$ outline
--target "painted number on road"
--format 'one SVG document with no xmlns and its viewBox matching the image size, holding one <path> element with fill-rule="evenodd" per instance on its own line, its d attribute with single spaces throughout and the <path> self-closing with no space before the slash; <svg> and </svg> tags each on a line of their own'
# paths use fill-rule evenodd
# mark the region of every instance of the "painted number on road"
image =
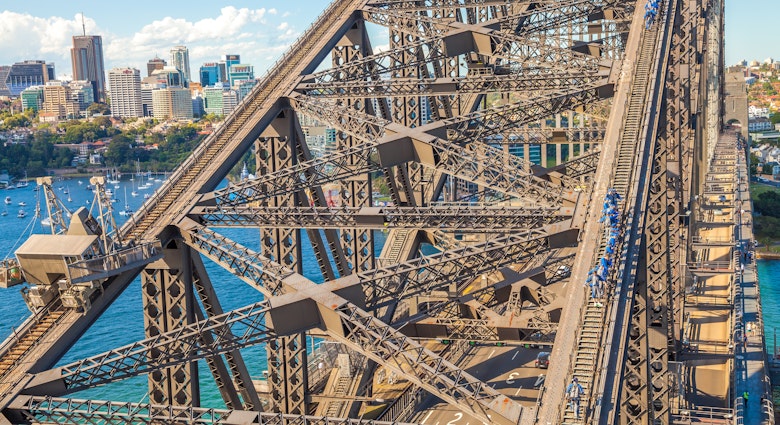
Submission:
<svg viewBox="0 0 780 425">
<path fill-rule="evenodd" d="M 508 378 L 506 381 L 507 384 L 511 385 L 515 383 L 514 378 L 518 377 L 520 373 L 516 372 L 511 372 L 513 373 L 509 374 Z"/>
<path fill-rule="evenodd" d="M 463 417 L 463 413 L 459 412 L 455 413 L 455 419 L 452 420 L 446 423 L 448 424 L 445 425 L 456 425 L 457 422 Z"/>
</svg>

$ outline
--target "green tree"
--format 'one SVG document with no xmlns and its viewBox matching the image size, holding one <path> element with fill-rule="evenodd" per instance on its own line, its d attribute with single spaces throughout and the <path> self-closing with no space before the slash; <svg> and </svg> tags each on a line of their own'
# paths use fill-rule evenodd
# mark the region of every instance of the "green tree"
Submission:
<svg viewBox="0 0 780 425">
<path fill-rule="evenodd" d="M 108 165 L 116 166 L 120 166 L 125 163 L 133 160 L 133 154 L 132 139 L 125 135 L 117 135 L 112 138 L 104 155 L 105 158 Z"/>
</svg>

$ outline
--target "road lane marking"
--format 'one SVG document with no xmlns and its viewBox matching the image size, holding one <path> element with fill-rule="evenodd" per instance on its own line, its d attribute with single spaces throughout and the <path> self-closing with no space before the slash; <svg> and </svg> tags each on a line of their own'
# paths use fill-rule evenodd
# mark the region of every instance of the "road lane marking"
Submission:
<svg viewBox="0 0 780 425">
<path fill-rule="evenodd" d="M 521 384 L 516 391 L 514 395 L 515 396 L 517 396 L 522 389 L 523 388 Z"/>
<path fill-rule="evenodd" d="M 519 349 L 517 349 L 517 350 L 513 356 L 511 360 L 515 360 L 516 357 L 519 353 Z"/>
<path fill-rule="evenodd" d="M 427 415 L 425 417 L 421 422 L 422 425 L 424 425 L 427 420 L 432 415 L 433 411 L 429 411 Z"/>
<path fill-rule="evenodd" d="M 492 358 L 495 353 L 496 350 L 494 348 L 489 355 L 488 359 L 489 357 L 489 359 Z"/>
</svg>

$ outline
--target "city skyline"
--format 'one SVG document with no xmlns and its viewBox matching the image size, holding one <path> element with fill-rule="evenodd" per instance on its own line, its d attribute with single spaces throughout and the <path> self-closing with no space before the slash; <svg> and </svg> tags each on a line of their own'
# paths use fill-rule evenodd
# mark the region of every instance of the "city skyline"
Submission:
<svg viewBox="0 0 780 425">
<path fill-rule="evenodd" d="M 0 64 L 7 65 L 33 58 L 55 63 L 56 78 L 71 79 L 70 52 L 72 37 L 84 34 L 102 36 L 106 70 L 128 67 L 145 70 L 148 60 L 157 56 L 170 62 L 170 50 L 179 44 L 189 48 L 190 63 L 193 73 L 205 62 L 216 62 L 225 54 L 234 53 L 241 54 L 243 62 L 255 65 L 261 75 L 315 19 L 328 4 L 329 0 L 305 0 L 280 4 L 269 1 L 232 1 L 230 5 L 191 4 L 184 8 L 142 0 L 121 8 L 98 8 L 84 1 L 76 1 L 66 4 L 46 0 L 27 4 L 4 5 L 0 13 Z"/>
<path fill-rule="evenodd" d="M 157 56 L 168 60 L 170 49 L 177 45 L 188 46 L 193 75 L 203 63 L 216 61 L 228 52 L 242 54 L 242 62 L 254 65 L 259 77 L 315 19 L 329 4 L 330 0 L 301 0 L 281 3 L 268 0 L 233 0 L 230 5 L 219 7 L 206 3 L 196 2 L 184 8 L 171 4 L 140 0 L 122 9 L 95 8 L 93 3 L 82 0 L 63 2 L 45 1 L 13 3 L 0 12 L 0 64 L 7 65 L 26 60 L 39 59 L 54 63 L 57 78 L 72 79 L 69 52 L 72 37 L 83 34 L 103 36 L 105 69 L 132 67 L 144 71 L 148 60 Z M 769 46 L 780 45 L 780 32 L 756 37 L 755 28 L 771 28 L 780 18 L 780 13 L 770 0 L 753 0 L 738 3 L 732 0 L 726 2 L 726 64 L 731 65 L 744 59 L 762 61 L 768 57 L 780 56 L 780 51 L 774 53 Z"/>
</svg>

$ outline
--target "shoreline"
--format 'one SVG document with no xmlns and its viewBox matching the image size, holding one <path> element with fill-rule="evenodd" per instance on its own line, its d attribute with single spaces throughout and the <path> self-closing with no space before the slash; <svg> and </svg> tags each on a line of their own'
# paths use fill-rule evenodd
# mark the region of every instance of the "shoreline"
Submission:
<svg viewBox="0 0 780 425">
<path fill-rule="evenodd" d="M 756 259 L 773 260 L 780 260 L 780 253 L 767 252 L 755 251 Z"/>
</svg>

